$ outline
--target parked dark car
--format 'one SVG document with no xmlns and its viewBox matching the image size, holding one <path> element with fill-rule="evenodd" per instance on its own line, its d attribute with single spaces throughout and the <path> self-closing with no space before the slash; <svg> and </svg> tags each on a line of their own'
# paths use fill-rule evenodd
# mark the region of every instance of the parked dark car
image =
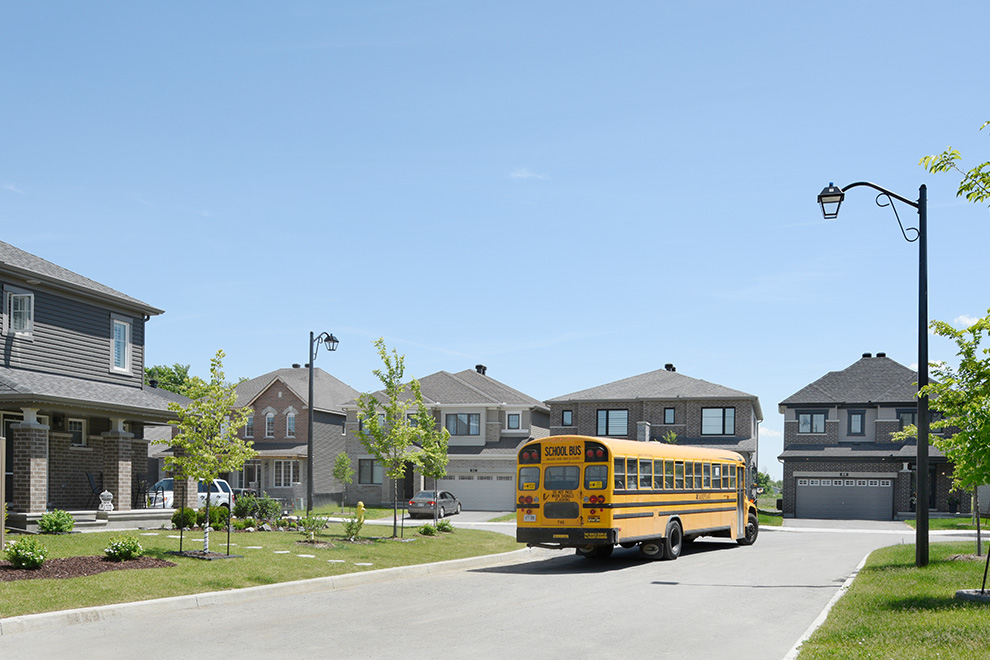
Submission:
<svg viewBox="0 0 990 660">
<path fill-rule="evenodd" d="M 415 495 L 408 503 L 407 512 L 411 518 L 420 517 L 433 518 L 435 513 L 440 519 L 446 515 L 460 513 L 462 509 L 460 501 L 449 491 L 439 491 L 439 492 L 424 490 Z"/>
</svg>

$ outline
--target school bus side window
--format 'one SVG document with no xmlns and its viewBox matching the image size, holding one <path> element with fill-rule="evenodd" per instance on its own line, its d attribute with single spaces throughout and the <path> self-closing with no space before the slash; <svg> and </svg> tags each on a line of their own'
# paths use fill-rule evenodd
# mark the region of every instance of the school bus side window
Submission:
<svg viewBox="0 0 990 660">
<path fill-rule="evenodd" d="M 640 489 L 649 490 L 653 488 L 653 461 L 649 459 L 641 459 L 639 462 L 639 469 Z"/>
<path fill-rule="evenodd" d="M 727 468 L 729 476 L 729 488 L 734 490 L 736 487 L 736 471 L 734 466 L 728 466 Z"/>
<path fill-rule="evenodd" d="M 614 461 L 614 488 L 617 490 L 625 490 L 625 458 L 616 458 Z"/>
<path fill-rule="evenodd" d="M 712 485 L 711 472 L 711 463 L 703 463 L 703 489 L 711 489 Z"/>
<path fill-rule="evenodd" d="M 608 465 L 590 465 L 585 468 L 585 488 L 591 490 L 601 490 L 606 488 L 608 479 Z"/>
<path fill-rule="evenodd" d="M 537 490 L 539 487 L 540 467 L 536 466 L 529 466 L 527 467 L 521 467 L 519 473 L 518 490 Z"/>
<path fill-rule="evenodd" d="M 627 489 L 632 490 L 638 490 L 637 465 L 638 461 L 634 458 L 629 458 L 627 461 Z"/>
<path fill-rule="evenodd" d="M 654 462 L 653 479 L 653 487 L 656 491 L 664 488 L 664 479 L 663 470 L 664 464 L 662 460 L 657 460 Z"/>
<path fill-rule="evenodd" d="M 673 461 L 669 461 L 665 461 L 664 476 L 664 483 L 666 489 L 674 489 L 674 465 Z"/>
<path fill-rule="evenodd" d="M 677 461 L 674 466 L 675 482 L 675 489 L 684 489 L 684 480 L 685 476 L 684 471 L 684 463 L 680 461 Z"/>
</svg>

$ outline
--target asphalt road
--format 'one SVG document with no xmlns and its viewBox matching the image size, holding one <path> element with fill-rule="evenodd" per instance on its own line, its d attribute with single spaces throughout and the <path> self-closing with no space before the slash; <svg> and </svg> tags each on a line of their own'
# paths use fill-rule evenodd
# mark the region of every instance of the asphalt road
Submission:
<svg viewBox="0 0 990 660">
<path fill-rule="evenodd" d="M 727 541 L 700 540 L 687 547 L 681 558 L 673 562 L 639 560 L 635 549 L 618 549 L 608 561 L 594 561 L 555 551 L 537 551 L 509 565 L 423 575 L 394 574 L 390 579 L 329 590 L 173 611 L 144 607 L 84 623 L 0 635 L 0 657 L 146 658 L 173 657 L 278 658 L 313 654 L 338 658 L 491 658 L 528 657 L 576 659 L 627 656 L 673 658 L 745 657 L 749 660 L 781 660 L 808 628 L 859 563 L 872 549 L 896 543 L 913 543 L 913 530 L 892 522 L 873 529 L 823 529 L 763 530 L 755 546 L 743 547 Z"/>
</svg>

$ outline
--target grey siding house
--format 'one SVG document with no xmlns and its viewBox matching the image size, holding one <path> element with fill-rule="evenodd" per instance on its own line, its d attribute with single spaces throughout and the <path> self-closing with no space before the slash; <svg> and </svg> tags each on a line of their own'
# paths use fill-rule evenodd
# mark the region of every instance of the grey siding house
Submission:
<svg viewBox="0 0 990 660">
<path fill-rule="evenodd" d="M 779 410 L 784 416 L 784 448 L 779 458 L 783 464 L 783 512 L 788 517 L 810 518 L 891 520 L 897 517 L 913 517 L 911 513 L 920 503 L 915 502 L 917 443 L 913 438 L 903 442 L 893 441 L 891 434 L 915 423 L 917 411 L 917 372 L 887 357 L 885 353 L 864 353 L 860 359 L 845 369 L 828 373 L 780 402 Z M 923 504 L 933 511 L 948 511 L 953 465 L 932 445 L 929 451 L 929 502 Z M 959 497 L 962 511 L 968 511 L 969 498 Z"/>
<path fill-rule="evenodd" d="M 545 404 L 488 376 L 485 365 L 477 365 L 474 370 L 467 370 L 454 374 L 443 371 L 419 379 L 422 395 L 438 424 L 449 430 L 447 476 L 437 482 L 437 489 L 452 491 L 466 509 L 500 511 L 515 510 L 515 468 L 517 447 L 530 439 L 549 435 L 549 411 Z M 348 496 L 350 502 L 362 501 L 367 505 L 391 505 L 394 484 L 383 476 L 377 460 L 369 454 L 360 441 L 358 433 L 359 421 L 356 401 L 345 405 L 347 450 L 357 466 L 356 486 Z M 432 481 L 409 467 L 404 483 L 399 484 L 399 502 L 411 497 L 420 489 L 435 487 Z M 373 394 L 384 401 L 382 391 Z"/>
<path fill-rule="evenodd" d="M 259 455 L 246 463 L 241 471 L 230 475 L 231 486 L 267 494 L 299 508 L 305 508 L 308 443 L 308 416 L 312 413 L 314 437 L 313 494 L 314 506 L 342 501 L 344 486 L 336 481 L 332 475 L 334 457 L 345 449 L 343 404 L 356 398 L 359 392 L 318 367 L 314 369 L 314 400 L 312 408 L 308 405 L 309 370 L 297 364 L 265 374 L 238 384 L 236 407 L 252 409 L 248 425 L 239 432 L 239 438 L 252 442 Z"/>
<path fill-rule="evenodd" d="M 744 456 L 748 466 L 749 484 L 753 483 L 756 474 L 759 428 L 763 415 L 758 396 L 680 374 L 669 362 L 664 368 L 547 400 L 551 418 L 550 435 L 582 435 L 620 438 L 642 441 L 665 441 L 673 432 L 677 444 L 732 450 Z"/>
<path fill-rule="evenodd" d="M 0 363 L 0 415 L 5 453 L 4 497 L 11 511 L 11 525 L 29 527 L 46 509 L 95 510 L 94 488 L 111 492 L 117 513 L 144 505 L 142 491 L 148 463 L 148 444 L 143 435 L 145 425 L 166 424 L 171 416 L 166 407 L 172 395 L 144 385 L 145 322 L 163 311 L 143 302 L 0 241 L 0 290 L 2 294 L 2 322 L 3 354 Z"/>
</svg>

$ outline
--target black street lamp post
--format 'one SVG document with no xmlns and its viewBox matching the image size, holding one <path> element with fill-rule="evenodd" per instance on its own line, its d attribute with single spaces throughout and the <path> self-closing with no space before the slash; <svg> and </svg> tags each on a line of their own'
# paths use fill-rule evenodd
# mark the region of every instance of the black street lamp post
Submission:
<svg viewBox="0 0 990 660">
<path fill-rule="evenodd" d="M 320 344 L 325 345 L 328 351 L 335 351 L 340 341 L 331 333 L 323 332 L 316 337 L 311 330 L 309 340 L 309 361 L 308 365 L 309 373 L 307 425 L 307 495 L 306 508 L 307 516 L 312 513 L 314 492 L 313 481 L 314 444 L 313 440 L 314 430 L 314 363 Z"/>
<path fill-rule="evenodd" d="M 831 183 L 819 194 L 818 199 L 825 219 L 836 219 L 846 191 L 856 187 L 865 186 L 878 191 L 876 202 L 879 207 L 890 206 L 894 212 L 904 237 L 909 242 L 918 242 L 919 250 L 918 321 L 918 384 L 919 391 L 928 384 L 928 329 L 927 240 L 927 187 L 921 184 L 917 201 L 910 200 L 870 182 L 856 182 L 839 189 Z M 929 554 L 929 415 L 929 404 L 927 396 L 919 396 L 917 404 L 917 489 L 916 566 L 921 567 L 928 564 Z M 893 203 L 895 199 L 918 210 L 918 227 L 905 229 L 901 222 Z M 908 237 L 908 231 L 915 232 L 915 237 Z"/>
</svg>

